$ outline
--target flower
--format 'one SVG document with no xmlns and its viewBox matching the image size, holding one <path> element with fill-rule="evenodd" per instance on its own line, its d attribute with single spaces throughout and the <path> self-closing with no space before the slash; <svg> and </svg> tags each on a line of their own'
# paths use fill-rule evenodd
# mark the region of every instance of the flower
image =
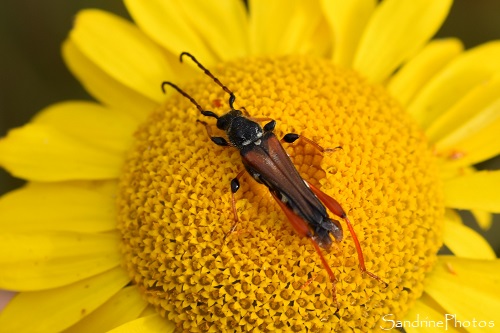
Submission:
<svg viewBox="0 0 500 333">
<path fill-rule="evenodd" d="M 239 1 L 169 2 L 127 0 L 126 4 L 137 25 L 95 9 L 80 13 L 62 52 L 69 67 L 99 103 L 73 101 L 50 106 L 24 127 L 12 130 L 0 143 L 0 164 L 14 175 L 29 180 L 26 186 L 0 199 L 0 288 L 21 291 L 0 315 L 0 331 L 128 331 L 137 327 L 155 331 L 252 330 L 343 331 L 387 328 L 391 319 L 424 317 L 442 321 L 445 313 L 455 313 L 458 320 L 496 320 L 500 302 L 498 281 L 499 263 L 489 245 L 476 233 L 462 224 L 454 209 L 471 209 L 485 227 L 492 213 L 500 211 L 497 193 L 500 172 L 476 172 L 472 165 L 497 155 L 500 147 L 493 139 L 500 124 L 498 95 L 500 43 L 492 42 L 464 52 L 458 39 L 429 41 L 447 14 L 451 1 L 384 1 L 380 6 L 371 1 L 343 2 L 249 2 L 248 14 Z M 210 143 L 202 126 L 194 122 L 202 117 L 187 99 L 172 91 L 167 99 L 158 87 L 166 79 L 176 83 L 203 105 L 221 114 L 227 109 L 227 94 L 190 64 L 176 61 L 181 51 L 191 51 L 236 93 L 236 106 L 245 107 L 252 116 L 277 118 L 277 133 L 298 132 L 316 140 L 323 146 L 342 145 L 343 150 L 322 155 L 300 142 L 287 148 L 303 176 L 337 199 L 349 213 L 364 249 L 368 268 L 390 283 L 387 289 L 359 272 L 351 237 L 324 254 L 339 278 L 337 286 L 340 308 L 337 314 L 325 273 L 308 241 L 295 235 L 264 187 L 243 177 L 237 207 L 241 220 L 236 232 L 223 239 L 233 222 L 228 184 L 241 168 L 237 151 L 223 149 Z M 435 256 L 442 240 L 455 256 Z"/>
</svg>

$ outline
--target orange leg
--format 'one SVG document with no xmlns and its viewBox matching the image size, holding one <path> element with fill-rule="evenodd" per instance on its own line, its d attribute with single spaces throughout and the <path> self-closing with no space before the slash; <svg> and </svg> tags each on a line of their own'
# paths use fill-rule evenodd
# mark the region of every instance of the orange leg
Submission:
<svg viewBox="0 0 500 333">
<path fill-rule="evenodd" d="M 313 272 L 311 275 L 312 275 L 311 278 L 306 281 L 306 283 L 304 283 L 301 287 L 301 289 L 305 289 L 313 282 L 316 277 L 316 273 Z"/>
<path fill-rule="evenodd" d="M 330 211 L 339 217 L 345 220 L 350 233 L 354 241 L 356 248 L 359 262 L 360 270 L 368 275 L 372 278 L 382 283 L 387 287 L 389 285 L 379 277 L 366 269 L 364 257 L 361 246 L 351 223 L 345 212 L 339 203 L 334 199 L 323 192 L 310 183 L 308 181 L 307 183 L 311 189 L 315 194 L 325 205 Z"/>
<path fill-rule="evenodd" d="M 327 152 L 327 153 L 335 151 L 338 149 L 342 149 L 342 147 L 340 146 L 333 148 L 325 148 L 320 145 L 314 141 L 304 136 L 299 135 L 294 133 L 287 133 L 281 140 L 281 142 L 293 143 L 294 142 L 299 138 L 312 145 L 313 146 L 322 153 Z"/>
<path fill-rule="evenodd" d="M 319 246 L 316 241 L 312 238 L 312 234 L 306 222 L 298 216 L 284 203 L 277 197 L 275 193 L 271 192 L 271 193 L 276 201 L 282 209 L 291 224 L 295 230 L 300 236 L 304 236 L 308 238 L 311 242 L 315 250 L 319 256 L 322 263 L 329 276 L 330 280 L 332 284 L 332 296 L 337 308 L 336 312 L 339 311 L 339 304 L 337 299 L 336 284 L 337 280 L 334 274 L 324 256 Z"/>
<path fill-rule="evenodd" d="M 229 232 L 225 234 L 223 241 L 225 241 L 225 240 L 229 234 L 233 233 L 239 221 L 237 212 L 236 207 L 236 201 L 235 194 L 238 190 L 240 186 L 239 181 L 239 180 L 245 171 L 246 170 L 241 170 L 237 175 L 231 182 L 231 191 L 232 197 L 231 201 L 232 209 L 234 217 L 234 222 Z"/>
<path fill-rule="evenodd" d="M 230 144 L 227 140 L 222 137 L 220 137 L 212 136 L 212 128 L 206 122 L 199 120 L 197 120 L 197 122 L 203 124 L 205 127 L 208 135 L 212 141 L 213 142 L 218 145 L 221 146 L 230 146 Z"/>
</svg>

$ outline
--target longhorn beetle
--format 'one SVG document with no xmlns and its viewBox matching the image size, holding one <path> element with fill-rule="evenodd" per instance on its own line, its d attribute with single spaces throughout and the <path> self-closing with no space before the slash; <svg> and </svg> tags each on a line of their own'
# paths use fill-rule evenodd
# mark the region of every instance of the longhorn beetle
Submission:
<svg viewBox="0 0 500 333">
<path fill-rule="evenodd" d="M 219 146 L 231 146 L 237 148 L 240 152 L 243 164 L 247 172 L 258 182 L 267 186 L 271 194 L 283 211 L 295 230 L 300 236 L 307 237 L 311 242 L 329 276 L 332 286 L 332 295 L 338 311 L 339 306 L 336 294 L 336 278 L 320 248 L 329 249 L 332 244 L 331 234 L 337 243 L 343 239 L 343 230 L 341 224 L 328 216 L 325 206 L 334 214 L 344 220 L 354 241 L 358 256 L 360 270 L 376 280 L 387 285 L 381 278 L 366 269 L 362 249 L 352 226 L 344 210 L 338 202 L 301 177 L 278 139 L 273 132 L 277 121 L 267 118 L 254 118 L 246 115 L 246 109 L 238 110 L 234 108 L 235 94 L 223 84 L 190 53 L 184 52 L 180 55 L 180 63 L 186 55 L 217 84 L 229 95 L 229 112 L 220 116 L 211 111 L 205 110 L 189 95 L 173 83 L 166 81 L 161 86 L 164 93 L 167 85 L 172 87 L 195 105 L 202 115 L 216 119 L 217 128 L 226 132 L 228 139 L 212 135 L 211 127 L 204 121 L 196 120 L 204 125 L 211 140 Z M 243 175 L 244 169 L 231 181 L 232 207 L 235 221 L 230 232 L 234 230 L 238 221 L 238 217 L 235 205 L 235 194 L 240 187 L 239 178 Z M 282 138 L 283 142 L 292 143 L 300 138 L 309 143 L 322 152 L 328 151 L 313 141 L 303 136 L 293 133 L 288 133 Z M 260 121 L 269 121 L 262 127 L 257 123 Z"/>
</svg>

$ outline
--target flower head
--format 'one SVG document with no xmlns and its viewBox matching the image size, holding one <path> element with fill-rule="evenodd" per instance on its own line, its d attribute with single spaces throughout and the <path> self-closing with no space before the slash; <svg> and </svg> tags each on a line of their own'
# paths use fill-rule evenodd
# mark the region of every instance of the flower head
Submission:
<svg viewBox="0 0 500 333">
<path fill-rule="evenodd" d="M 431 269 L 441 242 L 441 226 L 444 208 L 436 161 L 421 130 L 382 87 L 369 84 L 354 72 L 337 68 L 326 61 L 300 56 L 275 57 L 253 58 L 244 62 L 224 63 L 218 67 L 217 77 L 231 87 L 236 87 L 237 105 L 245 106 L 249 113 L 278 120 L 278 137 L 290 132 L 305 133 L 319 139 L 323 146 L 342 145 L 342 151 L 322 156 L 312 147 L 301 145 L 290 151 L 303 177 L 320 184 L 323 190 L 340 200 L 356 223 L 370 268 L 390 282 L 388 288 L 362 276 L 357 266 L 356 249 L 350 237 L 327 255 L 339 278 L 340 311 L 337 317 L 328 277 L 308 241 L 297 236 L 288 224 L 266 188 L 246 177 L 238 207 L 242 216 L 235 233 L 224 239 L 234 223 L 228 183 L 241 167 L 239 154 L 206 143 L 204 127 L 195 125 L 200 112 L 180 95 L 172 98 L 151 117 L 136 133 L 137 141 L 128 160 L 120 183 L 119 218 L 127 267 L 133 280 L 146 295 L 149 302 L 157 306 L 163 314 L 189 331 L 213 328 L 220 330 L 283 329 L 320 331 L 333 328 L 343 330 L 351 326 L 371 328 L 383 313 L 403 313 L 422 292 L 425 273 Z M 201 105 L 210 105 L 214 99 L 226 99 L 227 94 L 207 78 L 201 78 L 186 88 Z M 313 273 L 316 281 L 303 288 Z M 217 112 L 229 109 L 224 102 Z"/>
<path fill-rule="evenodd" d="M 494 320 L 500 300 L 496 278 L 500 266 L 487 242 L 459 221 L 452 208 L 471 209 L 487 223 L 488 213 L 500 211 L 495 189 L 500 177 L 498 172 L 476 172 L 470 165 L 499 154 L 500 145 L 491 141 L 498 128 L 499 43 L 492 42 L 463 53 L 460 42 L 453 39 L 428 42 L 450 8 L 451 1 L 373 2 L 318 1 L 289 4 L 250 1 L 248 10 L 238 1 L 182 2 L 177 3 L 125 1 L 138 27 L 102 11 L 82 11 L 62 51 L 71 70 L 100 103 L 66 102 L 47 108 L 28 125 L 11 131 L 0 143 L 0 165 L 31 183 L 0 199 L 1 242 L 0 287 L 21 292 L 0 315 L 0 331 L 42 330 L 125 331 L 138 327 L 155 331 L 318 331 L 364 331 L 384 328 L 383 315 L 391 314 L 399 320 L 417 313 L 434 318 L 445 312 Z M 180 51 L 191 51 L 235 92 L 237 108 L 244 107 L 252 117 L 275 118 L 278 137 L 291 131 L 309 137 L 326 147 L 342 146 L 342 150 L 320 155 L 311 145 L 301 142 L 285 147 L 302 176 L 341 203 L 352 221 L 364 251 L 367 267 L 388 282 L 387 288 L 361 273 L 351 236 L 323 253 L 337 278 L 338 312 L 331 293 L 331 282 L 308 240 L 297 236 L 265 187 L 243 175 L 236 206 L 240 221 L 235 232 L 228 234 L 234 221 L 229 183 L 243 167 L 237 150 L 214 146 L 197 120 L 204 117 L 180 94 L 163 96 L 159 84 L 166 79 L 177 84 L 205 108 L 221 115 L 228 111 L 227 94 L 193 66 L 177 63 Z M 436 256 L 443 241 L 458 257 Z M 29 308 L 31 321 L 18 325 Z M 468 302 L 456 302 L 459 291 L 466 295 Z M 478 310 L 478 299 L 489 306 Z M 465 237 L 471 244 L 457 246 Z"/>
</svg>

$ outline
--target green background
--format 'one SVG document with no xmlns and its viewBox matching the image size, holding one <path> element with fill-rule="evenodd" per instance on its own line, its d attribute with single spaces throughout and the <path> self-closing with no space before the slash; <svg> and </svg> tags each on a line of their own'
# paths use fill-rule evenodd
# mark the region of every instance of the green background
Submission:
<svg viewBox="0 0 500 333">
<path fill-rule="evenodd" d="M 1 0 L 0 8 L 0 136 L 4 136 L 10 128 L 21 126 L 27 122 L 34 114 L 47 105 L 63 100 L 78 99 L 91 99 L 65 67 L 60 54 L 60 46 L 71 28 L 75 14 L 82 8 L 99 8 L 113 12 L 123 17 L 129 17 L 122 2 L 117 0 L 96 1 L 90 0 L 53 0 L 45 1 L 23 0 Z M 456 0 L 448 18 L 436 37 L 459 37 L 468 49 L 469 48 L 493 39 L 500 39 L 500 0 Z M 20 186 L 23 182 L 10 176 L 6 171 L 0 169 L 0 194 Z M 497 256 L 500 251 L 500 218 L 496 215 L 493 228 L 484 234 L 497 251 Z M 500 157 L 477 165 L 481 169 L 500 169 Z M 467 224 L 477 227 L 467 212 L 463 214 L 470 220 Z"/>
</svg>

